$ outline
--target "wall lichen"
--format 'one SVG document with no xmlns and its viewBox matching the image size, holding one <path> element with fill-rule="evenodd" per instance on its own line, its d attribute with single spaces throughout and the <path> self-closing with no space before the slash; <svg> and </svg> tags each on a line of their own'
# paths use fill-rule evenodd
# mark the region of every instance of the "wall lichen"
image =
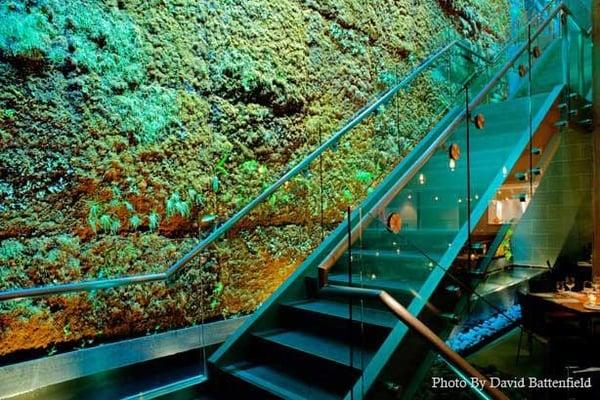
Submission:
<svg viewBox="0 0 600 400">
<path fill-rule="evenodd" d="M 490 53 L 505 36 L 508 25 L 507 0 L 438 2 L 331 0 L 250 0 L 246 1 L 138 0 L 9 0 L 0 3 L 0 282 L 2 289 L 162 271 L 340 127 L 343 122 L 377 93 L 400 79 L 428 54 L 453 38 L 463 37 L 475 47 Z M 395 102 L 357 129 L 321 160 L 326 186 L 321 191 L 317 164 L 289 182 L 192 263 L 171 286 L 162 283 L 0 304 L 0 356 L 24 350 L 53 351 L 106 337 L 138 335 L 190 325 L 205 320 L 250 312 L 268 297 L 343 216 L 344 209 L 362 199 L 390 168 L 416 145 L 440 111 L 451 99 L 453 84 L 434 74 L 421 78 Z"/>
</svg>

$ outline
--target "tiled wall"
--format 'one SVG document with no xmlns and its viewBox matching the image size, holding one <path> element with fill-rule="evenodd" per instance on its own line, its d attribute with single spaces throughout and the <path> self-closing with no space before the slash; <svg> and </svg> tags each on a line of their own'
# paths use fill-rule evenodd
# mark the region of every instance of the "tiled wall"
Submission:
<svg viewBox="0 0 600 400">
<path fill-rule="evenodd" d="M 564 130 L 560 134 L 560 141 L 557 151 L 546 172 L 530 205 L 516 228 L 511 242 L 513 249 L 514 261 L 515 265 L 528 265 L 545 266 L 548 259 L 553 266 L 560 254 L 569 262 L 573 263 L 587 255 L 584 249 L 591 241 L 592 227 L 590 201 L 592 147 L 590 134 L 574 130 Z"/>
</svg>

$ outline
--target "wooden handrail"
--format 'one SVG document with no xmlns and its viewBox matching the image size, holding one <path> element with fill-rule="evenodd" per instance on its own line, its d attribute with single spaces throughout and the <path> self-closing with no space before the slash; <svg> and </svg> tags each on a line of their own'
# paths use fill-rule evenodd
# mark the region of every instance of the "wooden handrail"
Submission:
<svg viewBox="0 0 600 400">
<path fill-rule="evenodd" d="M 428 327 L 422 322 L 414 316 L 388 293 L 383 290 L 368 289 L 345 286 L 333 285 L 329 285 L 321 288 L 321 292 L 337 295 L 354 297 L 377 298 L 401 321 L 410 329 L 416 333 L 431 345 L 437 353 L 441 355 L 446 361 L 472 379 L 476 379 L 482 390 L 494 400 L 510 400 L 503 392 L 493 385 L 489 379 L 475 368 L 469 362 L 454 351 L 438 336 Z M 478 389 L 472 386 L 476 390 Z"/>
</svg>

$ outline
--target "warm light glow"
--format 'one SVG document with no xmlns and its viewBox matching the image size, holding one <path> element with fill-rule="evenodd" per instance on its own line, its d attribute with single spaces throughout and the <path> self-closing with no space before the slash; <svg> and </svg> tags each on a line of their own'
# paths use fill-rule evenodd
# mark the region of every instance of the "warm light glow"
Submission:
<svg viewBox="0 0 600 400">
<path fill-rule="evenodd" d="M 424 174 L 421 173 L 419 176 L 419 182 L 420 184 L 424 184 L 425 182 L 425 178 Z"/>
<path fill-rule="evenodd" d="M 456 166 L 456 161 L 453 159 L 449 159 L 449 169 L 450 167 L 451 171 L 454 171 Z"/>
</svg>

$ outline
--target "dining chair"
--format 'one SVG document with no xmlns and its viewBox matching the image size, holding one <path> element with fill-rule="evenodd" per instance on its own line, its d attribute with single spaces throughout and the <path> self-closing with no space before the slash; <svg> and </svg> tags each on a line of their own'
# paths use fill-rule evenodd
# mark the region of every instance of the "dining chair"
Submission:
<svg viewBox="0 0 600 400">
<path fill-rule="evenodd" d="M 523 338 L 524 334 L 526 336 L 529 353 L 531 355 L 533 351 L 533 340 L 537 341 L 541 344 L 547 346 L 550 342 L 550 337 L 545 335 L 545 316 L 543 310 L 534 297 L 521 291 L 517 291 L 517 298 L 521 308 L 521 329 L 518 344 L 516 362 L 518 364 L 521 353 Z"/>
</svg>

